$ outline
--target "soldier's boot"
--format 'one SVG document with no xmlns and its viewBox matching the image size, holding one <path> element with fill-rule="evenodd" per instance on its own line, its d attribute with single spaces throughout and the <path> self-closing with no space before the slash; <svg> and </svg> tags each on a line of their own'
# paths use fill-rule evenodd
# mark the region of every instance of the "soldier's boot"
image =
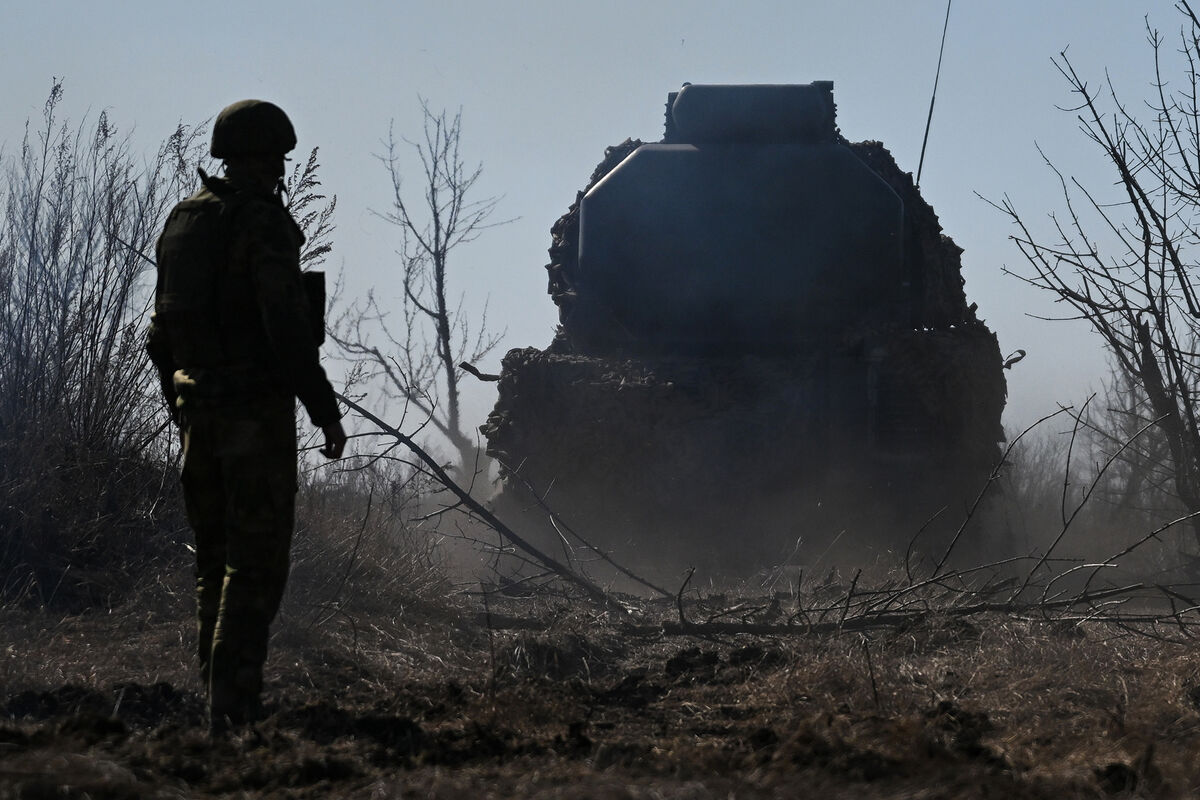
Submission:
<svg viewBox="0 0 1200 800">
<path fill-rule="evenodd" d="M 237 709 L 238 706 L 235 689 L 225 681 L 215 680 L 210 683 L 208 694 L 209 698 L 209 726 L 210 734 L 214 736 L 223 736 L 241 724 L 240 716 Z"/>
<path fill-rule="evenodd" d="M 222 727 L 241 726 L 258 720 L 261 716 L 261 698 L 263 666 L 266 659 L 270 617 L 256 603 L 247 601 L 243 594 L 255 595 L 238 591 L 239 583 L 227 578 L 217 625 L 213 637 L 210 665 L 211 677 L 209 687 L 210 713 L 214 732 Z"/>
<path fill-rule="evenodd" d="M 287 536 L 276 537 L 280 540 L 272 544 L 265 536 L 251 539 L 257 544 L 279 552 L 269 552 L 267 557 L 256 553 L 239 539 L 239 549 L 230 554 L 230 566 L 226 567 L 217 624 L 213 637 L 211 661 L 210 706 L 215 720 L 227 719 L 238 726 L 261 718 L 261 699 L 263 668 L 267 655 L 270 624 L 278 609 L 287 575 Z"/>
<path fill-rule="evenodd" d="M 210 731 L 215 734 L 221 734 L 233 729 L 252 724 L 262 719 L 263 713 L 261 702 L 262 665 L 243 662 L 231 674 L 219 669 L 215 670 L 209 688 Z"/>
</svg>

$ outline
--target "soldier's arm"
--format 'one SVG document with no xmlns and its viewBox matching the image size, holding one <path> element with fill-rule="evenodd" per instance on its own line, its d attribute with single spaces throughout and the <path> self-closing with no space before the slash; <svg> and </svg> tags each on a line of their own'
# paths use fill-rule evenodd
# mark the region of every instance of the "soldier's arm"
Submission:
<svg viewBox="0 0 1200 800">
<path fill-rule="evenodd" d="M 330 440 L 329 429 L 338 424 L 341 416 L 332 388 L 320 363 L 318 346 L 313 338 L 309 307 L 299 271 L 299 249 L 302 239 L 284 208 L 264 205 L 253 212 L 241 243 L 246 248 L 259 308 L 268 340 L 288 387 L 302 402 L 314 425 L 325 430 L 329 450 L 337 449 Z"/>
</svg>

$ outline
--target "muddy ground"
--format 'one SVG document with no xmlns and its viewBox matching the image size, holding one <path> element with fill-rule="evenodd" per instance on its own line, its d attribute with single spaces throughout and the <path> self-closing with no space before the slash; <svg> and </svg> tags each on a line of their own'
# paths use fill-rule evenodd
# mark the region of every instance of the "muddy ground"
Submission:
<svg viewBox="0 0 1200 800">
<path fill-rule="evenodd" d="M 350 797 L 735 798 L 1059 798 L 1200 796 L 1200 655 L 1195 648 L 1103 623 L 934 614 L 862 632 L 779 635 L 675 635 L 656 630 L 657 623 L 679 618 L 673 602 L 638 605 L 634 622 L 558 597 L 510 598 L 457 595 L 362 612 L 283 615 L 272 644 L 265 721 L 237 736 L 213 742 L 206 733 L 203 699 L 191 664 L 187 601 L 153 611 L 130 608 L 66 617 L 42 611 L 0 611 L 0 798 Z M 753 599 L 714 595 L 684 609 L 695 618 L 778 622 L 790 599 L 784 595 Z"/>
</svg>

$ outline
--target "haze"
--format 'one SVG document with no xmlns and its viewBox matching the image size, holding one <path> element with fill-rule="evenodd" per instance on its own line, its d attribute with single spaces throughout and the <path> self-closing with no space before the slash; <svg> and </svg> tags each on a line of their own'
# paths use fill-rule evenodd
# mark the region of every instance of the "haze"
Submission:
<svg viewBox="0 0 1200 800">
<path fill-rule="evenodd" d="M 181 122 L 201 123 L 233 99 L 258 96 L 281 104 L 297 123 L 300 153 L 319 145 L 326 190 L 339 198 L 332 273 L 344 268 L 351 293 L 376 285 L 381 298 L 390 296 L 398 233 L 372 213 L 389 205 L 389 177 L 375 158 L 392 119 L 398 135 L 417 135 L 421 125 L 418 95 L 436 108 L 463 108 L 465 158 L 485 165 L 479 196 L 504 195 L 496 218 L 520 217 L 456 253 L 455 280 L 475 312 L 490 297 L 489 322 L 508 334 L 484 371 L 494 372 L 505 348 L 549 343 L 557 313 L 544 291 L 548 229 L 585 183 L 606 146 L 629 137 L 658 140 L 666 95 L 684 82 L 834 82 L 840 129 L 849 140 L 881 139 L 904 169 L 916 173 L 946 7 L 942 0 L 840 2 L 521 2 L 409 2 L 164 4 L 139 1 L 117 5 L 74 2 L 13 3 L 6 14 L 9 36 L 1 53 L 7 110 L 0 131 L 6 154 L 18 148 L 26 119 L 37 119 L 53 76 L 65 77 L 65 111 L 76 121 L 103 109 L 148 152 Z M 1002 353 L 1025 348 L 1029 357 L 1009 373 L 1008 428 L 1019 426 L 1062 403 L 1080 402 L 1104 377 L 1104 358 L 1087 331 L 1077 324 L 1039 322 L 1028 315 L 1056 315 L 1049 302 L 1001 270 L 1022 267 L 1007 221 L 979 198 L 1009 196 L 1028 217 L 1040 221 L 1058 202 L 1057 184 L 1042 162 L 1035 141 L 1064 171 L 1100 188 L 1112 185 L 1103 164 L 1086 146 L 1072 115 L 1055 109 L 1073 101 L 1050 59 L 1066 47 L 1078 70 L 1102 82 L 1105 68 L 1130 103 L 1146 96 L 1154 72 L 1143 18 L 1173 36 L 1179 21 L 1171 2 L 1131 3 L 1124 0 L 1019 1 L 1007 3 L 957 3 L 953 8 L 921 187 L 949 235 L 963 248 L 967 295 L 999 335 Z M 476 385 L 466 412 L 481 421 L 493 401 L 492 388 Z"/>
</svg>

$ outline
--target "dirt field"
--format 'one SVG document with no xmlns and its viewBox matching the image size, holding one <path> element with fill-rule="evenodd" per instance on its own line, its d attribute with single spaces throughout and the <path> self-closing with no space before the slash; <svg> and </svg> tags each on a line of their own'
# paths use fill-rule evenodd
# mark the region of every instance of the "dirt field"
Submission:
<svg viewBox="0 0 1200 800">
<path fill-rule="evenodd" d="M 26 610 L 0 612 L 0 798 L 296 797 L 432 798 L 951 798 L 1194 797 L 1200 795 L 1200 652 L 1108 624 L 989 615 L 923 617 L 862 632 L 690 636 L 663 633 L 658 623 L 678 619 L 674 603 L 640 604 L 631 622 L 559 598 L 494 598 L 485 609 L 479 598 L 462 596 L 370 613 L 342 613 L 310 618 L 285 614 L 278 625 L 269 666 L 268 720 L 228 740 L 210 741 L 190 656 L 189 608 L 182 598 L 155 612 L 123 611 L 63 618 Z M 711 596 L 685 609 L 695 620 L 777 622 L 790 599 Z"/>
</svg>

